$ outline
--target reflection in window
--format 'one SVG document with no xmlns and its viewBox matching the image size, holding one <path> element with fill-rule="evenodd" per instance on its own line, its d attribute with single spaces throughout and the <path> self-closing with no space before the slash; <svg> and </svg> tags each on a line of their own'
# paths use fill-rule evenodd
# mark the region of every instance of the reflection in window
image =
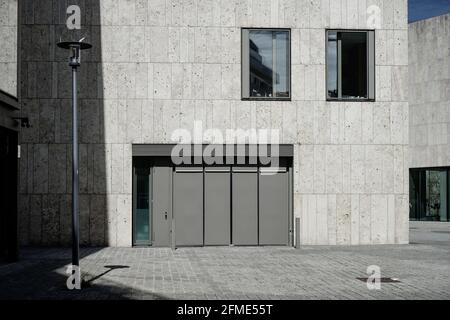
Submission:
<svg viewBox="0 0 450 320">
<path fill-rule="evenodd" d="M 134 244 L 150 244 L 151 240 L 151 227 L 150 223 L 151 217 L 150 184 L 150 169 L 147 167 L 136 167 L 135 170 L 135 200 L 134 225 Z"/>
<path fill-rule="evenodd" d="M 337 84 L 338 86 L 337 61 L 337 32 L 329 32 L 328 37 L 327 63 L 327 88 L 329 97 L 338 98 L 338 91 Z"/>
<path fill-rule="evenodd" d="M 410 219 L 413 220 L 438 221 L 449 221 L 449 204 L 450 200 L 449 187 L 450 170 L 417 170 L 415 169 L 410 171 Z"/>
<path fill-rule="evenodd" d="M 248 57 L 243 57 L 243 69 L 248 77 L 243 77 L 243 81 L 249 81 L 248 92 L 243 92 L 243 96 L 247 98 L 289 98 L 290 94 L 289 90 L 290 86 L 289 53 L 289 31 L 283 30 L 243 30 L 244 41 L 248 41 Z"/>
<path fill-rule="evenodd" d="M 372 49 L 374 44 L 374 35 L 373 31 L 327 31 L 327 95 L 329 99 L 374 99 L 374 61 Z"/>
</svg>

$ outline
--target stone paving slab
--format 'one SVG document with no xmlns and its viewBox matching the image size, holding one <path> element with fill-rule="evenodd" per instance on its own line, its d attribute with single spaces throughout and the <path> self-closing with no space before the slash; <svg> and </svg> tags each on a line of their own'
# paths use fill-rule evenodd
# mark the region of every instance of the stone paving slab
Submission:
<svg viewBox="0 0 450 320">
<path fill-rule="evenodd" d="M 21 262 L 0 266 L 0 299 L 450 299 L 450 245 L 443 241 L 427 244 L 426 238 L 414 239 L 414 228 L 411 236 L 417 244 L 403 245 L 356 246 L 310 246 L 299 249 L 284 247 L 223 247 L 181 248 L 174 251 L 168 248 L 83 248 L 81 263 L 83 275 L 88 284 L 81 292 L 67 290 L 65 286 L 66 278 L 65 267 L 70 261 L 71 254 L 69 249 L 59 248 L 23 248 Z M 401 283 L 381 283 L 381 290 L 368 290 L 365 283 L 355 278 L 367 277 L 366 270 L 369 265 L 378 265 L 381 269 L 381 277 L 397 277 Z"/>
</svg>

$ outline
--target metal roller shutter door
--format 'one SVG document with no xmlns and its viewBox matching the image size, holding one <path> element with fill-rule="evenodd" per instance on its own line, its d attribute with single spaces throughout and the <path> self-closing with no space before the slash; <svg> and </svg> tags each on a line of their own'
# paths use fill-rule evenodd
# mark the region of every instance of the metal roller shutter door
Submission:
<svg viewBox="0 0 450 320">
<path fill-rule="evenodd" d="M 256 167 L 247 168 L 243 167 L 241 168 L 237 167 L 233 168 L 232 179 L 232 243 L 235 245 L 258 245 L 258 173 Z"/>
<path fill-rule="evenodd" d="M 205 168 L 204 188 L 205 228 L 205 237 L 204 235 L 205 245 L 230 245 L 230 222 L 231 206 L 230 167 L 218 167 L 216 168 Z"/>
<path fill-rule="evenodd" d="M 175 242 L 177 246 L 203 246 L 203 173 L 202 168 L 176 168 L 173 177 L 173 210 L 175 221 Z"/>
<path fill-rule="evenodd" d="M 288 245 L 289 241 L 288 200 L 288 172 L 284 169 L 276 171 L 272 169 L 261 169 L 259 179 L 259 245 Z"/>
</svg>

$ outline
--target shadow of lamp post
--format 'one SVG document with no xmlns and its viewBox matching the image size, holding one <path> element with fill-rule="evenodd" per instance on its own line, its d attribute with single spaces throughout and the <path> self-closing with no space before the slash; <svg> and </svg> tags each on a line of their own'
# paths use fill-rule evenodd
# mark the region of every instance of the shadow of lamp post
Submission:
<svg viewBox="0 0 450 320">
<path fill-rule="evenodd" d="M 69 50 L 70 54 L 69 61 L 69 65 L 72 69 L 72 268 L 76 267 L 75 274 L 77 279 L 81 285 L 80 278 L 81 271 L 79 267 L 79 232 L 78 209 L 78 135 L 77 112 L 77 68 L 80 67 L 81 50 L 91 49 L 92 45 L 84 42 L 82 38 L 79 42 L 60 42 L 56 44 L 60 48 Z"/>
</svg>

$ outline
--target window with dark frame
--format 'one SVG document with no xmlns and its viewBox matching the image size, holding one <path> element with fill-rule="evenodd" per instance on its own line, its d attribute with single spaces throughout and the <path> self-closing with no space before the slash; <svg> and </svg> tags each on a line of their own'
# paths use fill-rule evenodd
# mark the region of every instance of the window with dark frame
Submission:
<svg viewBox="0 0 450 320">
<path fill-rule="evenodd" d="M 242 99 L 290 99 L 290 30 L 286 29 L 242 29 Z"/>
<path fill-rule="evenodd" d="M 441 168 L 419 169 L 415 168 L 409 170 L 409 186 L 410 220 L 427 221 L 450 221 L 450 168 Z"/>
<path fill-rule="evenodd" d="M 327 30 L 326 58 L 327 86 L 327 100 L 375 100 L 375 83 L 374 35 L 374 31 L 333 30 Z"/>
</svg>

